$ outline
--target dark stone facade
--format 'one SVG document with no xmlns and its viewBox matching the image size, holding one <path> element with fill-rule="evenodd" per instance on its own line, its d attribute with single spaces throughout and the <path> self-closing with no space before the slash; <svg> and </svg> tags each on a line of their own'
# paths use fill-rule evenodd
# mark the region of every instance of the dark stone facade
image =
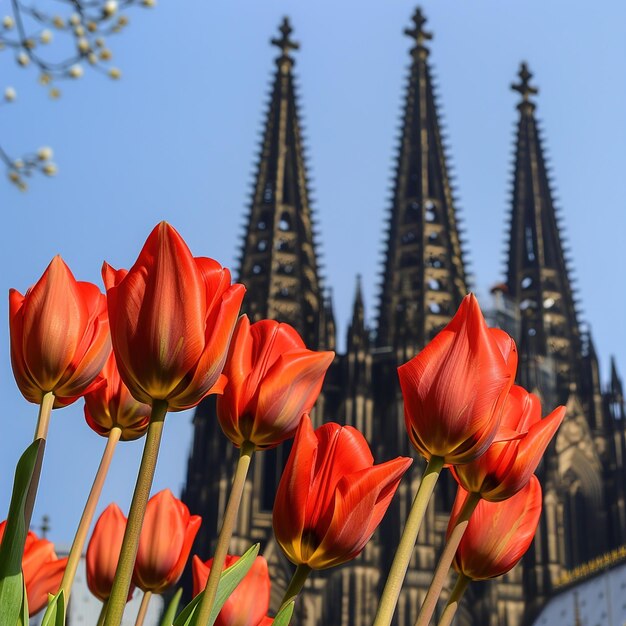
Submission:
<svg viewBox="0 0 626 626">
<path fill-rule="evenodd" d="M 488 318 L 515 336 L 520 354 L 519 383 L 539 394 L 546 408 L 562 402 L 567 405 L 567 416 L 539 471 L 544 491 L 544 512 L 537 537 L 525 561 L 502 579 L 472 586 L 456 620 L 458 625 L 517 626 L 528 623 L 573 567 L 626 542 L 624 404 L 622 386 L 614 362 L 608 387 L 603 388 L 590 331 L 581 332 L 535 113 L 530 73 L 524 64 L 514 88 L 521 96 L 515 155 L 506 281 L 494 289 L 494 306 Z M 396 164 L 393 194 L 387 221 L 387 236 L 376 329 L 367 328 L 359 280 L 357 284 L 346 352 L 335 357 L 313 416 L 314 421 L 333 420 L 356 426 L 368 437 L 377 460 L 386 460 L 400 454 L 416 456 L 407 440 L 396 367 L 411 358 L 448 322 L 468 289 L 458 214 L 454 202 L 431 77 L 424 16 L 416 10 L 411 28 L 405 31 L 413 43 Z M 279 49 L 240 258 L 239 278 L 248 288 L 245 310 L 253 320 L 269 317 L 293 324 L 311 348 L 335 349 L 335 327 L 331 301 L 324 292 L 319 272 L 293 70 L 295 43 L 287 20 L 283 21 L 280 38 L 271 41 Z M 301 625 L 365 626 L 371 624 L 381 588 L 424 465 L 419 459 L 405 478 L 381 527 L 358 559 L 343 567 L 312 575 L 299 602 L 294 622 Z M 194 419 L 194 437 L 183 500 L 205 520 L 194 550 L 208 558 L 219 529 L 237 453 L 223 435 L 215 418 L 214 401 L 209 399 L 197 409 Z M 274 494 L 290 446 L 257 454 L 246 487 L 232 552 L 239 553 L 252 542 L 260 541 L 273 573 L 273 609 L 278 605 L 293 569 L 272 538 L 271 516 Z M 397 626 L 413 626 L 437 559 L 455 491 L 453 482 L 443 479 L 427 514 L 396 612 Z"/>
</svg>

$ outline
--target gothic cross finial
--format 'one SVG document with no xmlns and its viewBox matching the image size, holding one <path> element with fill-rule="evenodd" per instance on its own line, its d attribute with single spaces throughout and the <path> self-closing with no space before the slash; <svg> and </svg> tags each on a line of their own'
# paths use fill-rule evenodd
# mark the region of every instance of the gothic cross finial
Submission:
<svg viewBox="0 0 626 626">
<path fill-rule="evenodd" d="M 416 8 L 413 18 L 414 25 L 413 28 L 405 29 L 404 33 L 415 40 L 418 46 L 423 46 L 424 41 L 432 39 L 432 34 L 424 30 L 424 26 L 427 21 L 420 8 Z"/>
<path fill-rule="evenodd" d="M 271 44 L 278 47 L 282 53 L 281 58 L 291 59 L 290 55 L 290 51 L 299 49 L 299 43 L 291 39 L 290 36 L 293 31 L 288 17 L 284 17 L 280 27 L 281 37 L 271 39 Z"/>
<path fill-rule="evenodd" d="M 538 89 L 530 85 L 530 81 L 533 75 L 528 68 L 526 63 L 522 61 L 518 74 L 520 81 L 516 85 L 515 83 L 511 84 L 511 89 L 521 94 L 524 102 L 530 102 L 530 95 L 535 95 L 538 93 Z"/>
</svg>

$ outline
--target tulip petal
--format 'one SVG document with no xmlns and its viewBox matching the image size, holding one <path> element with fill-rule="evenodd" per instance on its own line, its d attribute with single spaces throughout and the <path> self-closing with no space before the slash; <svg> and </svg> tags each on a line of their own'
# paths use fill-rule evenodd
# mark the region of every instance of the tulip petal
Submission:
<svg viewBox="0 0 626 626">
<path fill-rule="evenodd" d="M 317 352 L 307 351 L 289 352 L 282 354 L 270 369 L 258 388 L 258 398 L 254 412 L 256 416 L 250 438 L 258 446 L 275 445 L 292 436 L 303 413 L 310 413 L 320 393 L 324 380 L 324 376 L 334 357 L 334 352 Z"/>
<path fill-rule="evenodd" d="M 541 488 L 538 479 L 533 475 L 526 487 L 504 502 L 491 503 L 481 499 L 473 513 L 455 556 L 454 568 L 474 580 L 482 580 L 499 576 L 511 570 L 529 548 L 538 526 L 542 504 Z M 467 493 L 459 488 L 448 528 L 449 533 L 459 514 Z"/>
<path fill-rule="evenodd" d="M 305 415 L 302 419 L 296 433 L 291 453 L 280 481 L 276 495 L 273 519 L 273 525 L 276 538 L 290 560 L 295 563 L 301 562 L 302 550 L 302 539 L 305 527 L 308 503 L 315 471 L 316 459 L 318 455 L 318 440 L 312 426 L 309 416 Z"/>
<path fill-rule="evenodd" d="M 327 520 L 318 525 L 322 527 L 327 523 L 327 530 L 316 551 L 309 561 L 309 565 L 317 569 L 321 569 L 337 565 L 353 558 L 360 553 L 380 523 L 387 509 L 403 475 L 412 463 L 412 459 L 400 457 L 398 458 L 342 477 L 335 490 L 334 506 L 330 508 Z"/>
<path fill-rule="evenodd" d="M 58 559 L 44 563 L 40 566 L 36 574 L 26 584 L 26 589 L 29 612 L 29 616 L 33 616 L 44 608 L 48 603 L 48 594 L 56 594 L 59 589 L 67 563 L 68 557 L 62 559 Z"/>
</svg>

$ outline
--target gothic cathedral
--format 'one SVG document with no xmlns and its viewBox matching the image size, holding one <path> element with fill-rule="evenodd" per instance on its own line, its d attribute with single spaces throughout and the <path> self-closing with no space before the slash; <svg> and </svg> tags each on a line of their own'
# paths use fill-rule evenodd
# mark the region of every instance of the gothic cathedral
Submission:
<svg viewBox="0 0 626 626">
<path fill-rule="evenodd" d="M 513 88 L 519 94 L 506 278 L 492 290 L 494 304 L 487 320 L 515 336 L 520 354 L 519 383 L 540 396 L 545 407 L 566 404 L 567 415 L 538 472 L 544 491 L 544 513 L 533 545 L 522 563 L 500 580 L 472 585 L 456 622 L 464 626 L 529 626 L 545 602 L 568 583 L 571 570 L 626 543 L 626 432 L 622 383 L 613 360 L 608 387 L 601 384 L 598 362 L 590 332 L 581 330 L 535 113 L 537 90 L 524 63 Z M 358 278 L 345 353 L 335 357 L 313 416 L 316 425 L 331 420 L 353 425 L 364 433 L 380 461 L 402 454 L 414 456 L 406 435 L 396 367 L 411 358 L 448 322 L 468 290 L 459 217 L 452 192 L 431 77 L 429 39 L 422 12 L 418 9 L 406 34 L 411 40 L 409 71 L 391 204 L 387 219 L 386 246 L 376 328 L 366 326 L 363 300 Z M 310 349 L 335 349 L 335 327 L 332 302 L 323 290 L 316 254 L 314 214 L 310 203 L 294 73 L 296 44 L 286 18 L 272 44 L 279 49 L 238 267 L 238 280 L 246 285 L 245 312 L 254 320 L 271 317 L 295 326 Z M 340 568 L 312 575 L 297 606 L 294 622 L 300 626 L 371 626 L 378 598 L 423 468 L 418 460 L 400 488 L 379 531 L 356 560 Z M 199 405 L 194 417 L 194 436 L 183 499 L 204 521 L 194 549 L 207 559 L 217 536 L 235 465 L 236 449 L 225 439 L 216 420 L 214 400 L 210 398 Z M 253 542 L 260 542 L 272 572 L 272 608 L 276 610 L 293 569 L 274 542 L 272 530 L 272 501 L 290 446 L 284 445 L 257 455 L 247 483 L 231 553 L 239 554 Z M 396 626 L 413 626 L 440 550 L 456 486 L 443 480 L 422 527 L 396 613 Z"/>
</svg>

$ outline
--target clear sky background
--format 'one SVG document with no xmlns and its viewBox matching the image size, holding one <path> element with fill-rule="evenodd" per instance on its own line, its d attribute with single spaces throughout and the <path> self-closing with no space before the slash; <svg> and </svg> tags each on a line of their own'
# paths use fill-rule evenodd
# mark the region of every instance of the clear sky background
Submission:
<svg viewBox="0 0 626 626">
<path fill-rule="evenodd" d="M 285 13 L 291 17 L 301 47 L 296 64 L 302 113 L 326 284 L 333 288 L 340 336 L 345 333 L 357 273 L 362 273 L 368 316 L 373 317 L 378 272 L 381 268 L 382 236 L 411 41 L 402 35 L 415 7 L 413 1 L 342 2 L 162 0 L 155 9 L 130 12 L 131 26 L 110 44 L 124 76 L 118 84 L 89 71 L 78 81 L 61 85 L 64 97 L 53 103 L 36 83 L 35 70 L 15 67 L 6 51 L 0 54 L 0 87 L 15 86 L 19 101 L 0 109 L 0 139 L 12 154 L 50 144 L 60 169 L 57 179 L 34 179 L 27 194 L 0 183 L 0 208 L 4 224 L 0 236 L 0 293 L 14 287 L 22 291 L 38 279 L 53 255 L 60 253 L 79 279 L 99 282 L 103 259 L 116 266 L 130 267 L 153 225 L 166 218 L 182 233 L 194 253 L 232 265 L 236 256 L 276 50 L 267 44 Z M 470 2 L 425 0 L 422 4 L 432 33 L 431 64 L 438 81 L 440 112 L 446 124 L 459 208 L 467 226 L 467 243 L 478 293 L 487 305 L 489 286 L 502 279 L 517 95 L 509 90 L 521 60 L 528 60 L 540 90 L 537 112 L 554 176 L 554 187 L 570 246 L 583 319 L 591 325 L 606 378 L 611 353 L 626 371 L 626 342 L 624 272 L 626 265 L 626 2 L 615 0 L 594 4 L 577 0 L 477 0 Z M 54 412 L 35 518 L 50 514 L 53 541 L 71 540 L 105 442 L 86 427 L 80 403 Z M 10 366 L 6 305 L 0 309 L 0 382 L 3 401 L 0 444 L 0 509 L 6 512 L 15 461 L 33 436 L 37 407 L 24 402 L 14 383 Z M 192 434 L 190 412 L 169 415 L 154 488 L 181 491 Z M 99 510 L 114 499 L 127 511 L 142 444 L 121 444 Z"/>
</svg>

